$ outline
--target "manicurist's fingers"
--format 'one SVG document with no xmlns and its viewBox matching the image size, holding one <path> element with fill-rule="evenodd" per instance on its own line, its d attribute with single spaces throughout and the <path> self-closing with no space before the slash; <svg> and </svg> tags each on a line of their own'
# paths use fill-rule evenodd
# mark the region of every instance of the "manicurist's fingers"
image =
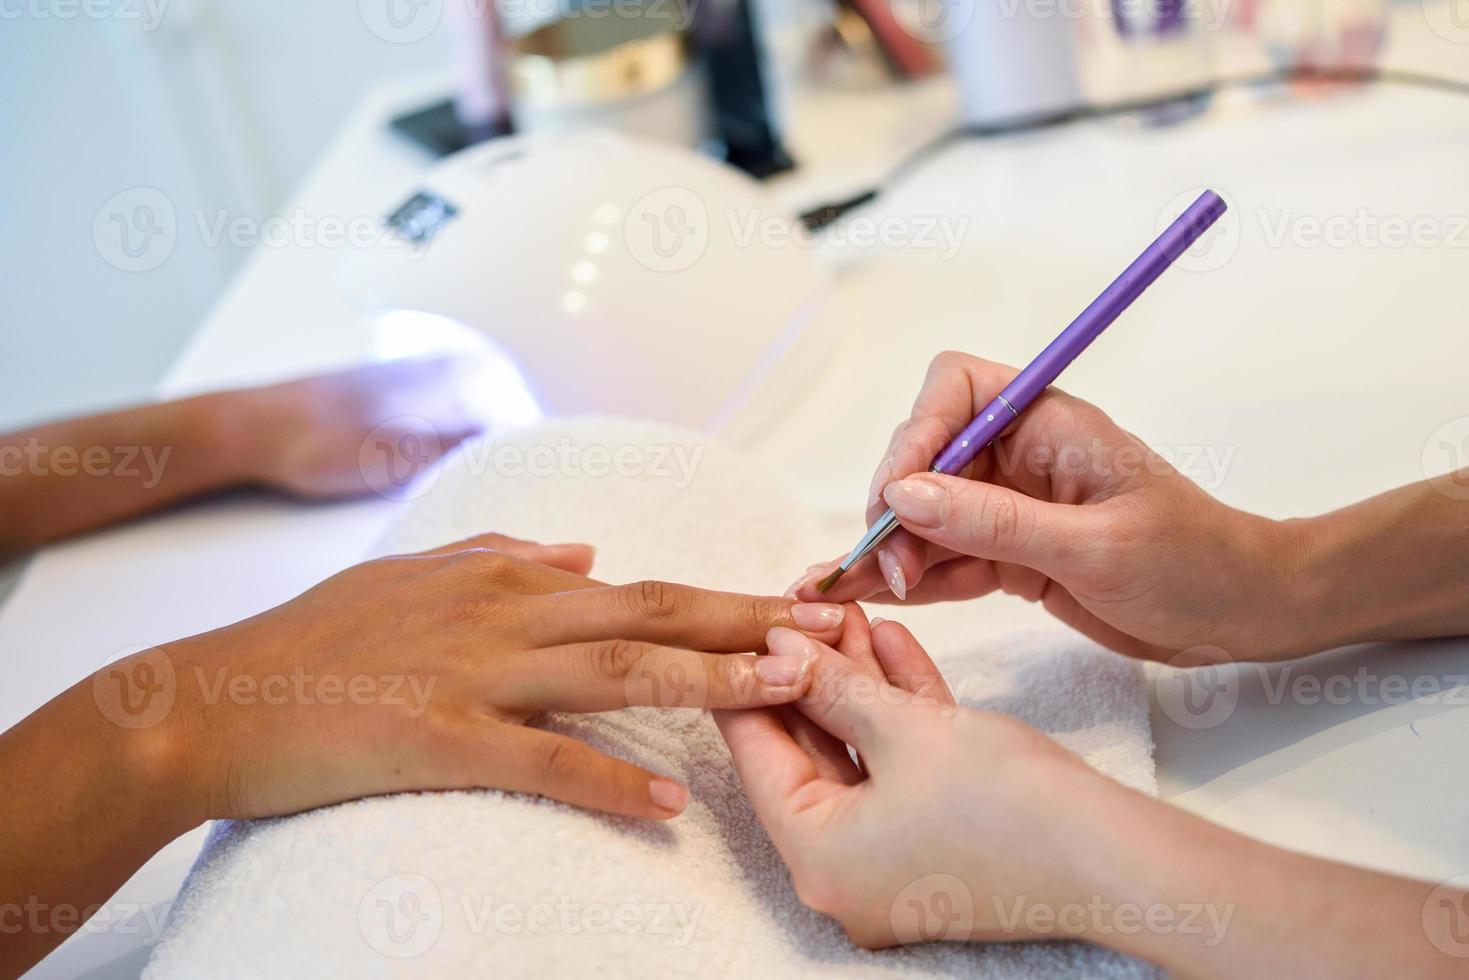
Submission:
<svg viewBox="0 0 1469 980">
<path fill-rule="evenodd" d="M 681 813 L 688 801 L 688 791 L 673 781 L 626 762 L 612 758 L 573 738 L 532 728 L 507 726 L 496 729 L 496 746 L 485 756 L 496 757 L 486 785 L 513 791 L 538 794 L 581 807 L 621 815 L 654 819 L 669 819 Z"/>
<path fill-rule="evenodd" d="M 839 604 L 797 604 L 784 597 L 762 597 L 705 590 L 659 581 L 646 581 L 626 585 L 541 596 L 527 602 L 527 629 L 535 645 L 546 646 L 595 641 L 615 637 L 705 650 L 738 652 L 762 650 L 766 633 L 773 627 L 788 627 L 835 639 L 845 613 Z"/>
<path fill-rule="evenodd" d="M 845 785 L 853 785 L 865 779 L 859 766 L 846 745 L 808 719 L 794 706 L 786 705 L 775 709 L 782 724 L 795 742 L 811 759 L 819 777 Z"/>
<path fill-rule="evenodd" d="M 844 604 L 845 614 L 840 635 L 832 645 L 842 654 L 865 669 L 876 674 L 881 674 L 881 667 L 874 651 L 872 631 L 865 614 L 856 602 Z"/>
<path fill-rule="evenodd" d="M 912 476 L 888 485 L 883 495 L 908 532 L 949 550 L 976 557 L 1025 565 L 1050 574 L 1062 557 L 1078 552 L 1078 543 L 1087 541 L 1090 520 L 1081 507 L 1047 502 L 989 483 L 929 473 Z"/>
<path fill-rule="evenodd" d="M 809 684 L 811 655 L 757 657 L 737 654 L 712 654 L 640 641 L 608 640 L 509 653 L 494 660 L 494 704 L 503 710 L 528 714 L 546 710 L 596 712 L 631 706 L 651 706 L 707 709 L 756 707 L 788 703 L 802 696 Z"/>
<path fill-rule="evenodd" d="M 889 683 L 922 699 L 945 705 L 953 705 L 955 700 L 941 673 L 930 657 L 906 627 L 897 622 L 883 621 L 872 626 L 872 636 L 875 656 Z"/>
<path fill-rule="evenodd" d="M 901 718 L 894 715 L 894 708 L 908 697 L 879 676 L 816 640 L 791 630 L 774 629 L 766 640 L 772 655 L 789 656 L 814 653 L 808 692 L 797 704 L 802 714 L 836 738 L 857 750 L 866 761 L 885 752 L 891 741 L 888 725 L 901 723 Z"/>
<path fill-rule="evenodd" d="M 787 589 L 787 595 L 805 602 L 823 601 L 841 603 L 869 600 L 879 602 L 907 601 L 915 594 L 933 562 L 940 561 L 947 552 L 899 528 L 884 541 L 877 552 L 864 557 L 850 569 L 825 593 L 818 591 L 817 584 L 840 564 L 841 558 L 812 566 Z M 895 582 L 895 575 L 901 573 L 901 580 Z M 891 556 L 883 560 L 883 553 Z"/>
<path fill-rule="evenodd" d="M 775 708 L 743 711 L 718 711 L 713 715 L 729 747 L 736 770 L 751 804 L 762 824 L 778 846 L 783 842 L 786 821 L 800 796 L 840 791 L 842 785 L 821 779 L 815 760 L 801 748 L 782 724 Z"/>
</svg>

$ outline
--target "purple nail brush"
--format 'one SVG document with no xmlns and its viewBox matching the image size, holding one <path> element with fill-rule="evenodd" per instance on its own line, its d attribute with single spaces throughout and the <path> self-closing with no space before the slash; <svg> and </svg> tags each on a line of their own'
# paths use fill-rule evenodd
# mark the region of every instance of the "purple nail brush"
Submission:
<svg viewBox="0 0 1469 980">
<path fill-rule="evenodd" d="M 956 475 L 1006 429 L 1038 396 L 1180 256 L 1211 227 L 1226 210 L 1226 203 L 1212 190 L 1205 190 L 1175 221 L 1054 340 L 997 395 L 935 459 L 931 472 Z M 825 593 L 843 574 L 900 526 L 891 508 L 866 533 L 846 559 L 816 587 Z"/>
</svg>

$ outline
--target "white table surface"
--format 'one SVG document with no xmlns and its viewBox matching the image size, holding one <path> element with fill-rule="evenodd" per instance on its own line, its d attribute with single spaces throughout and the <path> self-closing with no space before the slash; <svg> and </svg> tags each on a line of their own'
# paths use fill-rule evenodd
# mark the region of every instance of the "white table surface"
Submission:
<svg viewBox="0 0 1469 980">
<path fill-rule="evenodd" d="M 1232 199 L 1238 250 L 1220 269 L 1166 276 L 1106 340 L 1068 371 L 1064 386 L 1099 403 L 1153 444 L 1180 453 L 1208 450 L 1229 463 L 1210 489 L 1230 503 L 1279 517 L 1317 512 L 1423 476 L 1423 450 L 1442 423 L 1469 414 L 1464 292 L 1469 236 L 1437 248 L 1271 246 L 1269 231 L 1295 217 L 1469 215 L 1469 98 L 1384 87 L 1308 100 L 1224 99 L 1204 121 L 1157 132 L 1104 123 L 951 150 L 884 195 L 878 209 L 967 216 L 971 223 L 958 258 L 874 253 L 847 267 L 825 316 L 839 317 L 846 339 L 802 406 L 751 450 L 761 465 L 813 506 L 847 509 L 862 491 L 892 424 L 905 415 L 929 357 L 948 346 L 1022 364 L 1150 239 L 1163 202 L 1206 183 Z M 1244 672 L 1234 714 L 1207 731 L 1179 726 L 1154 707 L 1154 729 L 1162 795 L 1210 818 L 1288 847 L 1437 880 L 1469 871 L 1469 709 L 1469 641 L 1337 653 L 1292 667 L 1285 678 L 1351 676 L 1360 668 L 1438 683 L 1436 697 L 1364 697 L 1345 704 L 1279 695 L 1281 676 Z M 292 596 L 361 556 L 402 505 L 381 501 L 309 507 L 256 496 L 214 501 L 45 550 L 0 612 L 0 727 L 7 727 L 120 652 L 228 623 Z M 167 396 L 356 363 L 372 356 L 368 326 L 336 291 L 336 251 L 278 247 L 258 252 L 219 302 L 160 389 Z M 809 171 L 775 186 L 793 204 L 863 185 L 944 125 L 953 96 L 941 82 L 889 93 L 803 96 L 795 103 L 795 149 Z M 315 215 L 377 214 L 428 161 L 383 130 L 388 115 L 439 90 L 435 79 L 388 84 L 366 96 L 289 205 Z M 76 936 L 33 971 L 33 976 L 133 976 L 143 967 L 152 931 L 141 913 L 130 926 Z M 166 911 L 204 836 L 201 829 L 165 848 L 113 898 L 114 909 Z M 1395 51 L 1420 69 L 1466 73 L 1469 50 L 1423 36 L 1418 21 L 1395 26 Z M 997 596 L 974 605 L 987 623 L 1031 622 L 1036 610 Z"/>
</svg>

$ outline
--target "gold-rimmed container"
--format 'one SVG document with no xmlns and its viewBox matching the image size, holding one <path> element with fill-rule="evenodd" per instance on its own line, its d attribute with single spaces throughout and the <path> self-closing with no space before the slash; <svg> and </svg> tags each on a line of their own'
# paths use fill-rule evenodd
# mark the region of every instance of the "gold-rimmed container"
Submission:
<svg viewBox="0 0 1469 980">
<path fill-rule="evenodd" d="M 680 2 L 635 4 L 619 0 L 604 0 L 599 4 L 583 6 L 512 41 L 511 77 L 517 129 L 524 131 L 554 131 L 592 124 L 627 134 L 693 146 L 703 143 L 709 130 L 702 72 L 689 54 Z"/>
</svg>

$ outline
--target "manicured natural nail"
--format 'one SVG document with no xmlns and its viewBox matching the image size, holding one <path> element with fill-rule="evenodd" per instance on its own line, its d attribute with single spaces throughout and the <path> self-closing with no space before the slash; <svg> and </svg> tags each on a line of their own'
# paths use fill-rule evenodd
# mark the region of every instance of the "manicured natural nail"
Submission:
<svg viewBox="0 0 1469 980">
<path fill-rule="evenodd" d="M 825 632 L 840 626 L 844 619 L 845 611 L 841 605 L 828 603 L 798 603 L 791 607 L 791 616 L 800 629 L 816 632 Z"/>
<path fill-rule="evenodd" d="M 675 813 L 683 812 L 688 800 L 688 793 L 686 789 L 678 784 L 669 780 L 661 778 L 655 778 L 649 782 L 649 796 L 656 807 Z"/>
<path fill-rule="evenodd" d="M 947 491 L 935 483 L 922 479 L 908 478 L 888 485 L 883 494 L 885 500 L 901 520 L 931 528 L 938 527 L 944 523 L 947 515 L 949 499 Z"/>
<path fill-rule="evenodd" d="M 894 457 L 889 456 L 880 466 L 876 472 L 870 486 L 868 508 L 875 506 L 881 498 L 883 489 L 891 479 L 895 463 Z"/>
<path fill-rule="evenodd" d="M 906 600 L 907 588 L 906 580 L 901 564 L 895 555 L 889 550 L 881 547 L 878 551 L 878 565 L 891 592 L 900 601 Z"/>
<path fill-rule="evenodd" d="M 770 656 L 774 658 L 785 657 L 801 657 L 809 660 L 817 654 L 816 644 L 802 632 L 784 627 L 777 627 L 767 631 L 766 644 Z"/>
<path fill-rule="evenodd" d="M 870 621 L 870 627 L 874 629 L 879 625 L 886 621 L 886 620 L 880 617 L 873 617 Z"/>
<path fill-rule="evenodd" d="M 754 668 L 757 676 L 765 684 L 774 687 L 788 687 L 797 684 L 809 669 L 810 657 L 805 655 L 756 657 Z"/>
</svg>

